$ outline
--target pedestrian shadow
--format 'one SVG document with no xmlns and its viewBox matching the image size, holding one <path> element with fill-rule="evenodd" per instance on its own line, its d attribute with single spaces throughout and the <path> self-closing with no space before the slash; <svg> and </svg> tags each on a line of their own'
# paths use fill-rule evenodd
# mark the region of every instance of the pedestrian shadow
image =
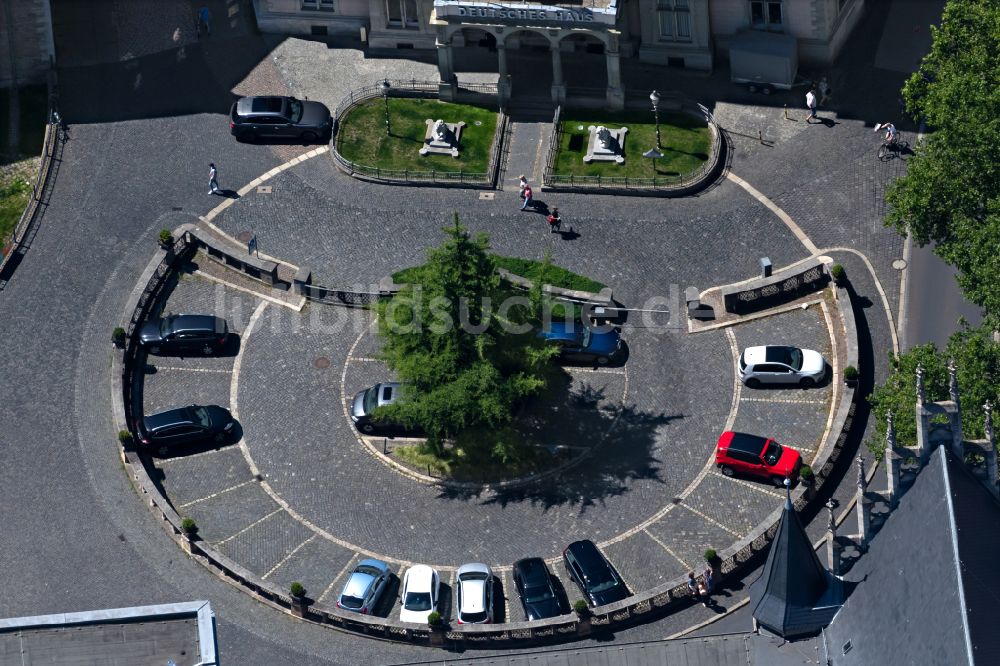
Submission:
<svg viewBox="0 0 1000 666">
<path fill-rule="evenodd" d="M 239 199 L 241 198 L 237 191 L 229 189 L 220 189 L 213 193 L 214 194 L 227 198 L 234 199 Z"/>
<path fill-rule="evenodd" d="M 561 240 L 566 241 L 572 241 L 577 239 L 581 237 L 581 234 L 574 230 L 573 226 L 569 226 L 568 230 L 564 231 L 560 229 L 555 232 L 560 235 Z"/>
</svg>

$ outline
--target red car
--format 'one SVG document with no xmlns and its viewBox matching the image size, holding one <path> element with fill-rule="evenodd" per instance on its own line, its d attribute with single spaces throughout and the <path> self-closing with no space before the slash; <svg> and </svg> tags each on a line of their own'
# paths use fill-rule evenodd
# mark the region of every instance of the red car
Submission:
<svg viewBox="0 0 1000 666">
<path fill-rule="evenodd" d="M 737 473 L 743 473 L 769 478 L 775 485 L 782 486 L 785 478 L 797 479 L 802 462 L 800 454 L 792 448 L 783 446 L 772 439 L 738 432 L 726 431 L 719 437 L 716 453 L 716 464 L 725 476 L 732 476 Z"/>
</svg>

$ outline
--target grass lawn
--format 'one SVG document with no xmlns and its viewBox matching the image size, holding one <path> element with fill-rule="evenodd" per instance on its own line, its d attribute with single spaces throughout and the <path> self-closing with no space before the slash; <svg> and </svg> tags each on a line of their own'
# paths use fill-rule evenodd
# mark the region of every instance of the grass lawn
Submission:
<svg viewBox="0 0 1000 666">
<path fill-rule="evenodd" d="M 562 134 L 553 174 L 563 176 L 594 176 L 643 178 L 655 177 L 652 160 L 641 155 L 656 145 L 655 125 L 651 112 L 614 114 L 599 111 L 569 110 L 561 119 Z M 707 161 L 711 143 L 711 133 L 704 121 L 682 113 L 660 113 L 661 139 L 663 158 L 656 160 L 656 176 L 674 178 L 690 173 Z M 628 127 L 624 148 L 625 163 L 621 165 L 611 162 L 582 162 L 587 150 L 590 125 L 603 125 L 612 129 Z"/>
<path fill-rule="evenodd" d="M 337 150 L 346 159 L 360 165 L 384 169 L 426 172 L 435 171 L 478 173 L 486 172 L 497 123 L 497 112 L 486 108 L 430 100 L 395 98 L 388 99 L 392 135 L 386 136 L 384 103 L 382 99 L 372 99 L 353 108 L 342 118 L 336 141 Z M 441 119 L 448 123 L 466 122 L 460 140 L 460 155 L 457 159 L 447 155 L 419 155 L 418 151 L 423 146 L 427 119 Z"/>
<path fill-rule="evenodd" d="M 16 176 L 8 182 L 0 183 L 0 250 L 5 245 L 28 203 L 31 193 L 31 186 L 23 178 Z"/>
<path fill-rule="evenodd" d="M 546 283 L 557 287 L 592 292 L 596 293 L 606 286 L 585 276 L 579 275 L 555 265 L 550 265 Z M 539 261 L 496 255 L 492 255 L 499 267 L 507 270 L 519 276 L 535 281 L 540 274 L 543 264 Z M 392 275 L 394 281 L 398 284 L 406 284 L 419 279 L 423 266 L 415 266 L 398 271 Z"/>
<path fill-rule="evenodd" d="M 0 156 L 0 212 L 0 249 L 6 243 L 29 201 L 31 193 L 31 184 L 36 176 L 43 143 L 48 111 L 47 86 L 32 86 L 19 89 L 20 111 L 20 133 L 19 142 L 14 155 L 7 154 L 8 148 L 6 144 L 9 131 L 9 89 L 0 89 Z"/>
</svg>

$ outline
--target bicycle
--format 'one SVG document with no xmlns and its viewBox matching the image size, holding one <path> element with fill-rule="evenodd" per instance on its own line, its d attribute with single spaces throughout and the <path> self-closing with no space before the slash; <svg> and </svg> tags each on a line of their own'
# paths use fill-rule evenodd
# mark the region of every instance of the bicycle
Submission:
<svg viewBox="0 0 1000 666">
<path fill-rule="evenodd" d="M 894 139 L 883 139 L 877 150 L 877 157 L 880 161 L 884 161 L 902 156 L 909 148 L 909 144 L 901 139 L 901 135 L 897 134 Z"/>
</svg>

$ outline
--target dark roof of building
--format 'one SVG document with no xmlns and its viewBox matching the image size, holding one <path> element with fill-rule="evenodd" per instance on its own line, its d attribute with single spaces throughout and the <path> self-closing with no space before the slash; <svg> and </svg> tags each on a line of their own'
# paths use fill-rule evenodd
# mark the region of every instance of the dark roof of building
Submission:
<svg viewBox="0 0 1000 666">
<path fill-rule="evenodd" d="M 816 633 L 829 622 L 839 608 L 839 581 L 830 575 L 820 562 L 789 498 L 786 499 L 783 515 L 761 575 L 750 587 L 750 605 L 755 619 L 765 628 L 787 638 Z"/>
<path fill-rule="evenodd" d="M 869 552 L 852 569 L 847 579 L 859 583 L 826 633 L 832 663 L 840 665 L 883 663 L 904 664 L 1000 664 L 1000 632 L 996 632 L 994 619 L 1000 596 L 1000 582 L 995 563 L 1000 547 L 1000 504 L 958 459 L 943 446 L 937 449 L 871 544 Z"/>
</svg>

